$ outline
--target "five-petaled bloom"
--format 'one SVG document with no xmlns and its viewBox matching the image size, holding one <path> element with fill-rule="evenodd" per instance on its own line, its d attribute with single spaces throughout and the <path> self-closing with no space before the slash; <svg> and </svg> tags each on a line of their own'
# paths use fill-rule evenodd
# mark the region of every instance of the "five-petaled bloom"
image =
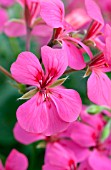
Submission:
<svg viewBox="0 0 111 170">
<path fill-rule="evenodd" d="M 18 57 L 16 62 L 12 64 L 11 71 L 13 77 L 19 82 L 29 85 L 35 86 L 37 88 L 36 89 L 32 91 L 33 95 L 29 92 L 31 96 L 31 99 L 25 103 L 20 106 L 17 111 L 17 118 L 19 123 L 22 128 L 29 132 L 36 133 L 41 133 L 41 132 L 47 135 L 51 135 L 64 130 L 68 127 L 70 123 L 71 123 L 77 119 L 81 110 L 82 105 L 80 96 L 79 95 L 75 90 L 70 89 L 66 89 L 60 86 L 56 80 L 63 74 L 67 67 L 68 63 L 66 53 L 64 49 L 53 49 L 47 46 L 45 46 L 41 48 L 42 59 L 45 69 L 45 73 L 43 70 L 38 60 L 35 55 L 30 52 L 22 52 Z"/>
</svg>

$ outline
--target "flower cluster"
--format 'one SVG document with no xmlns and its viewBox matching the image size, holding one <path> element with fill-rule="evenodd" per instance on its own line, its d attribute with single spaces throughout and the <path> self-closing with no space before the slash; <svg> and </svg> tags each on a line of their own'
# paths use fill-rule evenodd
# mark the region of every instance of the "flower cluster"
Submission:
<svg viewBox="0 0 111 170">
<path fill-rule="evenodd" d="M 79 3 L 72 1 L 66 2 L 66 8 L 61 0 L 17 0 L 17 3 L 21 6 L 23 13 L 20 19 L 9 19 L 7 14 L 3 7 L 7 8 L 15 2 L 12 1 L 5 3 L 5 1 L 0 1 L 1 6 L 0 11 L 2 18 L 0 22 L 0 30 L 9 37 L 26 37 L 26 51 L 20 53 L 15 61 L 11 66 L 11 73 L 10 77 L 16 82 L 19 88 L 23 85 L 25 86 L 25 90 L 22 96 L 17 100 L 27 100 L 26 102 L 19 106 L 16 112 L 17 123 L 16 124 L 13 131 L 15 139 L 21 143 L 27 145 L 39 141 L 39 146 L 43 145 L 45 148 L 44 164 L 41 169 L 43 170 L 111 170 L 111 112 L 111 81 L 107 73 L 111 71 L 111 54 L 110 50 L 111 34 L 111 28 L 108 16 L 104 19 L 98 5 L 100 2 L 101 8 L 107 10 L 108 15 L 110 11 L 98 0 L 97 3 L 93 0 L 78 1 Z M 83 105 L 80 95 L 75 89 L 68 89 L 62 85 L 65 81 L 70 83 L 70 76 L 65 76 L 73 72 L 82 71 L 84 71 L 84 78 L 88 77 L 87 82 L 87 98 L 96 105 L 91 106 L 93 107 Z M 6 160 L 5 169 L 7 170 L 27 170 L 28 162 L 24 155 L 15 150 L 13 150 Z M 31 52 L 30 44 L 32 39 L 39 44 L 39 55 L 36 55 Z M 0 161 L 0 170 L 4 169 L 2 163 Z M 94 115 L 90 115 L 93 111 Z M 74 9 L 71 7 L 75 5 Z M 105 4 L 110 2 L 106 1 Z"/>
</svg>

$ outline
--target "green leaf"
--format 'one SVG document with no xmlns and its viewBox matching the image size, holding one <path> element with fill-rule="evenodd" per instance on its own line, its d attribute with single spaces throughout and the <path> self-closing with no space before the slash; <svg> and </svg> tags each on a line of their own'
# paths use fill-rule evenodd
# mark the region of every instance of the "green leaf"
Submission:
<svg viewBox="0 0 111 170">
<path fill-rule="evenodd" d="M 23 95 L 22 97 L 18 98 L 18 100 L 29 99 L 33 97 L 37 92 L 37 89 L 32 89 L 34 90 L 31 90 Z"/>
<path fill-rule="evenodd" d="M 109 136 L 111 131 L 111 121 L 110 119 L 104 128 L 101 135 L 101 140 L 102 142 L 106 140 Z"/>
<path fill-rule="evenodd" d="M 88 107 L 87 112 L 91 114 L 95 114 L 99 113 L 104 110 L 108 110 L 110 113 L 111 111 L 109 108 L 102 106 L 94 105 L 92 105 Z"/>
<path fill-rule="evenodd" d="M 66 80 L 67 80 L 68 76 L 65 78 L 59 79 L 53 83 L 50 87 L 50 88 L 53 87 L 62 85 Z"/>
</svg>

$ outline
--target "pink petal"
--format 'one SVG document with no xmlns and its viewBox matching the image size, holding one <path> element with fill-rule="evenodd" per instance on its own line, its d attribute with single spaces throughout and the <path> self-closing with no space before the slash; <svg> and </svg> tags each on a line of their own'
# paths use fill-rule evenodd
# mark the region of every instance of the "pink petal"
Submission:
<svg viewBox="0 0 111 170">
<path fill-rule="evenodd" d="M 94 20 L 102 24 L 103 25 L 104 25 L 104 21 L 99 7 L 94 0 L 85 0 L 85 4 L 86 10 L 89 16 Z"/>
<path fill-rule="evenodd" d="M 74 122 L 73 126 L 72 133 L 71 137 L 74 141 L 75 142 L 81 146 L 85 147 L 89 147 L 97 145 L 96 144 L 97 135 L 98 135 L 96 131 L 96 130 L 89 126 L 79 122 Z"/>
<path fill-rule="evenodd" d="M 72 25 L 74 29 L 79 29 L 83 26 L 88 22 L 90 21 L 90 19 L 85 10 L 81 8 L 76 8 L 78 9 L 75 9 L 71 12 L 65 17 L 65 20 Z"/>
<path fill-rule="evenodd" d="M 89 163 L 93 170 L 111 170 L 111 159 L 106 156 L 100 152 L 96 150 L 94 150 L 91 154 L 89 158 Z"/>
<path fill-rule="evenodd" d="M 111 49 L 110 51 L 111 45 L 111 37 L 109 36 L 106 38 L 105 51 L 104 50 L 105 54 L 104 56 L 108 64 L 111 65 Z"/>
<path fill-rule="evenodd" d="M 28 161 L 27 157 L 23 154 L 14 149 L 13 149 L 9 155 L 6 161 L 5 169 L 8 170 L 26 170 L 28 167 Z"/>
<path fill-rule="evenodd" d="M 98 37 L 94 37 L 94 43 L 95 43 L 97 48 L 101 51 L 103 52 L 105 47 L 105 43 L 101 41 L 102 40 Z"/>
<path fill-rule="evenodd" d="M 0 31 L 1 33 L 4 29 L 4 26 L 6 22 L 8 19 L 8 15 L 5 10 L 1 8 L 0 11 Z"/>
<path fill-rule="evenodd" d="M 26 28 L 24 20 L 18 20 L 20 19 L 16 20 L 18 19 L 14 20 L 9 20 L 5 25 L 4 31 L 7 36 L 12 37 L 18 37 L 26 35 Z"/>
<path fill-rule="evenodd" d="M 56 134 L 65 130 L 66 130 L 69 125 L 70 124 L 66 122 L 61 119 L 58 114 L 57 108 L 54 102 L 50 100 L 51 101 L 47 101 L 47 108 L 48 118 L 49 120 L 48 125 L 46 129 L 43 133 L 44 134 L 48 136 Z"/>
<path fill-rule="evenodd" d="M 47 149 L 46 147 L 45 162 L 46 164 L 50 164 L 56 167 L 61 167 L 61 169 L 69 169 L 69 161 L 71 160 L 75 161 L 73 162 L 76 163 L 75 158 L 75 156 L 71 150 L 64 147 L 58 143 L 53 143 L 55 144 L 48 144 Z"/>
<path fill-rule="evenodd" d="M 20 106 L 17 111 L 17 116 L 18 122 L 23 129 L 29 132 L 34 133 L 41 133 L 47 128 L 48 124 L 48 114 L 46 106 L 46 101 L 45 103 L 44 98 L 39 92 L 29 100 Z"/>
<path fill-rule="evenodd" d="M 68 58 L 68 62 L 70 67 L 74 69 L 79 70 L 83 69 L 86 65 L 86 62 L 85 64 L 84 59 L 82 53 L 74 44 L 69 41 L 64 40 L 63 43 L 64 49 L 65 47 L 67 52 Z"/>
<path fill-rule="evenodd" d="M 101 131 L 104 125 L 102 118 L 100 114 L 92 115 L 88 114 L 86 111 L 82 111 L 80 116 L 82 120 L 82 122 L 83 122 L 91 126 L 96 129 L 96 130 Z"/>
<path fill-rule="evenodd" d="M 41 49 L 42 56 L 42 60 L 45 67 L 46 75 L 47 78 L 48 76 L 50 80 L 48 81 L 51 83 L 56 80 L 63 74 L 66 69 L 68 65 L 68 61 L 66 51 L 63 49 L 53 49 L 47 46 L 43 46 Z"/>
<path fill-rule="evenodd" d="M 92 73 L 88 80 L 87 91 L 88 89 L 88 96 L 91 101 L 99 105 L 102 105 L 111 106 L 111 100 L 110 102 L 111 96 L 111 81 L 107 76 L 106 74 L 99 71 L 92 71 Z"/>
<path fill-rule="evenodd" d="M 64 168 L 61 169 L 61 167 L 58 167 L 54 165 L 47 164 L 43 166 L 42 169 L 43 170 L 64 170 Z"/>
<path fill-rule="evenodd" d="M 110 37 L 111 37 L 111 27 L 108 23 L 107 25 L 106 23 L 104 32 L 105 36 L 104 34 L 105 38 Z"/>
<path fill-rule="evenodd" d="M 88 159 L 86 159 L 86 160 L 82 162 L 78 168 L 78 170 L 91 170 L 95 170 L 93 169 L 92 169 L 90 165 L 89 164 Z M 100 169 L 95 169 L 97 170 L 98 170 Z"/>
<path fill-rule="evenodd" d="M 62 2 L 63 1 L 57 0 L 49 0 L 45 1 L 47 0 L 42 0 L 41 3 L 41 10 L 40 14 L 41 16 L 48 25 L 54 28 L 56 28 L 63 27 L 64 15 L 64 6 Z"/>
<path fill-rule="evenodd" d="M 7 7 L 8 7 L 14 4 L 15 2 L 15 0 L 0 0 L 0 5 Z"/>
<path fill-rule="evenodd" d="M 14 136 L 16 140 L 23 144 L 28 145 L 39 140 L 41 140 L 45 138 L 44 136 L 40 134 L 30 133 L 21 128 L 19 124 L 17 122 L 13 130 Z"/>
<path fill-rule="evenodd" d="M 63 138 L 60 142 L 62 145 L 63 146 L 66 148 L 66 147 L 70 149 L 70 151 L 71 149 L 73 153 L 74 152 L 75 157 L 78 163 L 83 162 L 89 155 L 89 149 L 85 147 L 82 147 L 78 144 L 71 140 L 66 140 L 69 139 L 67 137 L 69 136 L 64 136 L 64 140 Z M 65 139 L 66 137 L 67 139 Z"/>
<path fill-rule="evenodd" d="M 71 41 L 78 44 L 83 48 L 84 52 L 88 54 L 91 60 L 93 57 L 92 53 L 89 47 L 84 44 L 79 40 L 75 38 L 70 38 L 72 37 L 69 38 L 68 36 L 67 40 L 65 37 L 66 40 Z"/>
<path fill-rule="evenodd" d="M 25 84 L 37 86 L 35 85 L 39 85 L 39 81 L 42 79 L 43 71 L 38 59 L 37 58 L 33 53 L 29 52 L 22 52 L 18 57 L 16 61 L 12 64 L 11 69 L 12 76 L 19 82 Z"/>
<path fill-rule="evenodd" d="M 48 26 L 44 24 L 41 24 L 37 25 L 33 28 L 32 33 L 32 35 L 43 37 L 45 37 L 49 36 L 51 39 L 52 33 L 52 28 L 51 28 Z"/>
<path fill-rule="evenodd" d="M 82 105 L 81 99 L 78 93 L 74 90 L 66 89 L 54 88 L 51 90 L 52 94 L 51 97 L 57 108 L 58 113 L 60 117 L 63 121 L 70 122 L 71 122 L 75 121 L 78 117 L 81 111 Z"/>
<path fill-rule="evenodd" d="M 4 169 L 1 159 L 0 161 L 0 170 L 5 170 L 5 167 Z"/>
</svg>

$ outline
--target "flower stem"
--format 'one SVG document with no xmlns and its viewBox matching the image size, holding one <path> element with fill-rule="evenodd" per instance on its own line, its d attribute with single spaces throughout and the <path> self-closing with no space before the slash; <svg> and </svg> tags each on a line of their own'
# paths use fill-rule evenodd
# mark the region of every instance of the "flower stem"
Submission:
<svg viewBox="0 0 111 170">
<path fill-rule="evenodd" d="M 12 76 L 10 72 L 9 72 L 4 68 L 1 66 L 0 67 L 0 71 L 8 77 L 13 80 L 17 82 L 18 83 Z"/>
<path fill-rule="evenodd" d="M 31 31 L 32 31 L 27 25 L 27 29 L 26 42 L 26 51 L 30 51 L 30 45 L 31 35 Z"/>
</svg>

